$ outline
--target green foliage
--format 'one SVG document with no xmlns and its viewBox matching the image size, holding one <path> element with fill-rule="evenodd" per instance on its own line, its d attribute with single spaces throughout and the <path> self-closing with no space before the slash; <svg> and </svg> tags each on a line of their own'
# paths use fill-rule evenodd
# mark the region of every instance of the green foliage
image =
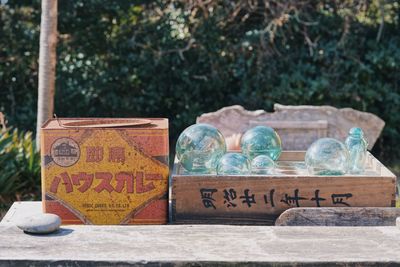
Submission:
<svg viewBox="0 0 400 267">
<path fill-rule="evenodd" d="M 35 121 L 37 94 L 37 82 L 39 42 L 40 12 L 38 8 L 38 4 L 33 5 L 29 2 L 14 1 L 8 5 L 0 5 L 0 111 L 4 111 L 7 115 L 12 125 L 17 125 L 21 128 L 32 129 Z"/>
<path fill-rule="evenodd" d="M 55 113 L 59 116 L 169 117 L 171 125 L 171 145 L 185 127 L 193 123 L 198 115 L 216 110 L 227 105 L 240 104 L 249 109 L 265 109 L 271 111 L 274 103 L 289 104 L 332 105 L 338 107 L 350 107 L 376 114 L 386 121 L 386 127 L 373 153 L 386 162 L 400 157 L 399 141 L 400 65 L 399 5 L 397 1 L 354 1 L 350 0 L 332 1 L 244 1 L 186 1 L 182 0 L 136 1 L 112 0 L 105 2 L 101 0 L 59 0 L 59 33 L 57 53 L 57 75 Z M 0 107 L 9 117 L 10 123 L 24 129 L 34 129 L 36 91 L 40 4 L 38 0 L 11 1 L 0 8 L 0 91 Z"/>
<path fill-rule="evenodd" d="M 13 130 L 9 129 L 0 133 L 0 206 L 8 204 L 16 200 L 30 200 L 37 199 L 40 195 L 40 154 L 36 151 L 34 142 L 31 132 L 20 132 L 16 129 Z"/>
</svg>

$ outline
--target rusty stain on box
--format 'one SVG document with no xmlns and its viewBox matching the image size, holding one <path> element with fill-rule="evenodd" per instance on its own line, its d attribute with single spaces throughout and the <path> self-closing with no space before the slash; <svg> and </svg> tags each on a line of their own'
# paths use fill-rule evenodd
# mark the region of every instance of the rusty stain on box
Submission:
<svg viewBox="0 0 400 267">
<path fill-rule="evenodd" d="M 42 180 L 42 195 L 44 212 L 58 214 L 62 219 L 63 224 L 163 224 L 167 222 L 169 155 L 168 132 L 168 119 L 99 119 L 50 119 L 41 129 Z"/>
</svg>

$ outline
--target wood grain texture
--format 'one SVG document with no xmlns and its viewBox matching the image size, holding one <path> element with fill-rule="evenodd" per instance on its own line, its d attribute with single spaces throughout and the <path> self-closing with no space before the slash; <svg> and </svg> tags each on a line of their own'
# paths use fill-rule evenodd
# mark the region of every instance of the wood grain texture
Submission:
<svg viewBox="0 0 400 267">
<path fill-rule="evenodd" d="M 370 155 L 368 162 L 368 168 L 365 175 L 326 176 L 311 176 L 303 169 L 293 168 L 297 164 L 302 164 L 299 160 L 304 157 L 304 152 L 284 152 L 278 164 L 280 168 L 277 174 L 265 176 L 256 175 L 240 176 L 194 175 L 185 174 L 177 164 L 172 176 L 172 189 L 171 202 L 172 222 L 178 224 L 189 223 L 258 224 L 272 225 L 278 216 L 287 209 L 295 207 L 395 207 L 396 177 L 376 159 Z"/>
<path fill-rule="evenodd" d="M 292 208 L 287 210 L 281 214 L 274 224 L 277 226 L 396 226 L 396 217 L 400 217 L 400 209 L 394 208 L 376 208 L 372 207 L 358 208 L 339 208 L 333 207 L 327 208 Z"/>
</svg>

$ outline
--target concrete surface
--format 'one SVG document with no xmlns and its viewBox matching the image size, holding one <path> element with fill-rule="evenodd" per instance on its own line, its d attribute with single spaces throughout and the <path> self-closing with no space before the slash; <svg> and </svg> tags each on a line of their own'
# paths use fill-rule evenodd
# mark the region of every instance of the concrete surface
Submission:
<svg viewBox="0 0 400 267">
<path fill-rule="evenodd" d="M 329 266 L 335 264 L 335 266 L 394 266 L 400 264 L 400 227 L 285 227 L 263 226 L 191 225 L 124 226 L 63 226 L 58 233 L 43 236 L 25 234 L 14 225 L 12 221 L 0 223 L 0 266 L 126 266 L 130 265 L 141 266 L 145 265 L 158 266 L 188 265 L 193 266 L 225 266 L 229 265 L 252 266 L 262 265 L 267 266 Z"/>
</svg>

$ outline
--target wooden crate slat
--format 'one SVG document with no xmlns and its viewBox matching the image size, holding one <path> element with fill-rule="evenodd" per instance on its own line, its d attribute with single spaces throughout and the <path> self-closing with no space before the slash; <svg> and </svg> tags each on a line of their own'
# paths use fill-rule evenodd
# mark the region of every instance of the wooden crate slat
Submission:
<svg viewBox="0 0 400 267">
<path fill-rule="evenodd" d="M 374 207 L 354 208 L 347 208 L 325 207 L 323 208 L 292 208 L 287 210 L 281 214 L 274 224 L 277 226 L 396 226 L 396 217 L 400 217 L 400 209 L 396 208 L 378 208 Z"/>
</svg>

